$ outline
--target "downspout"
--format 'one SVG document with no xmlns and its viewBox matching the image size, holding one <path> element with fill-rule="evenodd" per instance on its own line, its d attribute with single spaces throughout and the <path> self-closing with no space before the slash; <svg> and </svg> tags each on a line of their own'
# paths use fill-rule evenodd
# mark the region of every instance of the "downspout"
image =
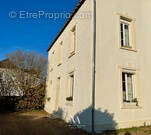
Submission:
<svg viewBox="0 0 151 135">
<path fill-rule="evenodd" d="M 92 125 L 91 130 L 93 131 L 91 131 L 93 135 L 95 132 L 95 85 L 96 71 L 96 0 L 93 0 L 93 50 L 92 54 L 93 52 L 92 57 L 92 120 L 91 127 Z"/>
</svg>

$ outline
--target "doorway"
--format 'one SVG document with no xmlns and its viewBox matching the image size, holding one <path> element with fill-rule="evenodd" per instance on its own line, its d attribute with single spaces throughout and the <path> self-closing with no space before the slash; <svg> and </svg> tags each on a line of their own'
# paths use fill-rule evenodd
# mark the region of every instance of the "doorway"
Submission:
<svg viewBox="0 0 151 135">
<path fill-rule="evenodd" d="M 55 109 L 57 112 L 59 108 L 59 103 L 60 89 L 60 77 L 58 77 L 57 80 L 56 93 L 56 100 L 55 104 L 56 102 Z"/>
</svg>

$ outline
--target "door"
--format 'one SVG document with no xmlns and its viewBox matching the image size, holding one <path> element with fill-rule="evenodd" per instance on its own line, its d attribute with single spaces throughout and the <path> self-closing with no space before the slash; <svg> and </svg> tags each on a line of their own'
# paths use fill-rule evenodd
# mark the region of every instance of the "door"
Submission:
<svg viewBox="0 0 151 135">
<path fill-rule="evenodd" d="M 56 93 L 56 100 L 55 104 L 56 102 L 55 109 L 57 112 L 59 108 L 59 103 L 60 89 L 60 77 L 58 77 L 57 80 Z"/>
</svg>

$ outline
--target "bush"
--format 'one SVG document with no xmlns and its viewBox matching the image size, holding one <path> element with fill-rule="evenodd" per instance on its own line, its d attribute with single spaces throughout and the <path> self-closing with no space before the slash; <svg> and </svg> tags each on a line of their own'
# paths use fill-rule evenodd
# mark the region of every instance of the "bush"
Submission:
<svg viewBox="0 0 151 135">
<path fill-rule="evenodd" d="M 39 110 L 44 108 L 45 91 L 45 86 L 43 85 L 41 85 L 36 88 L 30 88 L 26 90 L 23 97 L 22 96 L 18 103 L 16 107 L 17 111 L 24 110 Z"/>
<path fill-rule="evenodd" d="M 44 108 L 45 90 L 45 86 L 44 84 L 40 84 L 42 85 L 35 87 L 37 88 L 26 88 L 24 92 L 24 95 L 21 97 L 0 97 L 0 111 L 19 111 L 40 110 Z"/>
<path fill-rule="evenodd" d="M 15 111 L 15 109 L 19 99 L 19 97 L 0 97 L 0 110 L 1 112 L 8 111 Z"/>
</svg>

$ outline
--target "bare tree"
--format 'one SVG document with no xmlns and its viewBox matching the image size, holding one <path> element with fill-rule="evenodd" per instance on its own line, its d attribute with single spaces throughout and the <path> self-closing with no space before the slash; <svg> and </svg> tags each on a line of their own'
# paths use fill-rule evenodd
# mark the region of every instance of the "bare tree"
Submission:
<svg viewBox="0 0 151 135">
<path fill-rule="evenodd" d="M 24 69 L 24 63 L 25 59 L 24 58 L 24 54 L 22 50 L 18 50 L 15 52 L 13 52 L 6 55 L 6 56 L 13 64 L 14 62 L 14 66 L 15 65 L 20 69 Z"/>
<path fill-rule="evenodd" d="M 19 70 L 23 70 L 27 72 L 32 73 L 36 75 L 37 75 L 37 77 L 45 78 L 47 65 L 47 60 L 44 56 L 44 55 L 33 52 L 24 52 L 21 50 L 17 50 L 17 51 L 6 55 L 9 60 L 17 66 Z"/>
</svg>

